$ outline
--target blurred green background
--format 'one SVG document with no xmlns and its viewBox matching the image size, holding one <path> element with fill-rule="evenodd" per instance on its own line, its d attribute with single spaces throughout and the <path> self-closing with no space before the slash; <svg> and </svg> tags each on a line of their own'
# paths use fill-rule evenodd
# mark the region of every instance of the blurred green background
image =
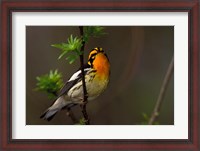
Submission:
<svg viewBox="0 0 200 151">
<path fill-rule="evenodd" d="M 90 50 L 95 47 L 102 47 L 107 54 L 111 64 L 111 74 L 109 86 L 105 92 L 95 100 L 91 102 L 87 105 L 87 109 L 92 125 L 141 125 L 146 121 L 142 114 L 150 116 L 153 110 L 166 72 L 169 64 L 174 53 L 174 26 L 108 26 L 104 28 L 107 34 L 99 38 L 91 38 L 85 49 L 85 62 Z M 26 29 L 26 125 L 56 125 L 73 124 L 73 123 L 64 110 L 60 112 L 49 122 L 39 118 L 42 113 L 52 104 L 53 100 L 50 100 L 45 93 L 34 90 L 36 86 L 36 76 L 47 74 L 51 70 L 57 69 L 62 72 L 64 81 L 68 80 L 71 76 L 80 66 L 79 59 L 71 65 L 64 59 L 58 60 L 60 50 L 50 46 L 57 43 L 66 42 L 68 37 L 72 34 L 79 36 L 79 28 L 75 26 L 27 26 Z M 159 117 L 157 120 L 160 125 L 174 125 L 174 76 L 172 76 L 161 109 Z M 72 109 L 77 118 L 81 118 L 82 116 L 80 106 L 77 106 Z"/>
</svg>

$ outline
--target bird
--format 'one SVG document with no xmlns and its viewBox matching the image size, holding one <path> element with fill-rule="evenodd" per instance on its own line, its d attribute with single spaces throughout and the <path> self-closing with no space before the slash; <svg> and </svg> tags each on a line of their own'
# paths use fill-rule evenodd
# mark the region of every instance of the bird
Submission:
<svg viewBox="0 0 200 151">
<path fill-rule="evenodd" d="M 90 101 L 96 99 L 107 87 L 109 82 L 110 74 L 110 62 L 107 55 L 106 54 L 102 48 L 98 47 L 96 47 L 90 51 L 88 58 L 88 61 L 84 66 L 85 83 L 87 92 L 87 100 Z M 63 109 L 68 108 L 70 108 L 76 105 L 84 103 L 83 102 L 84 93 L 83 91 L 82 76 L 81 68 L 79 68 L 64 85 L 61 89 L 59 94 L 57 98 L 55 99 L 53 103 L 40 117 L 41 118 L 45 120 L 50 121 L 56 114 L 58 112 Z"/>
</svg>

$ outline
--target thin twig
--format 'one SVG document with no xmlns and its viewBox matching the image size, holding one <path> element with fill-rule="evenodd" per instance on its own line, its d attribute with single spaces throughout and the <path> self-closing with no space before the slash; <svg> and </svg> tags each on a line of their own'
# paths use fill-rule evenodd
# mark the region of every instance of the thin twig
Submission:
<svg viewBox="0 0 200 151">
<path fill-rule="evenodd" d="M 85 124 L 88 125 L 89 125 L 90 122 L 88 114 L 87 115 L 86 105 L 88 101 L 87 100 L 87 93 L 85 80 L 84 67 L 84 53 L 85 41 L 83 39 L 83 34 L 84 34 L 83 30 L 83 26 L 79 26 L 80 32 L 80 34 L 82 38 L 82 45 L 81 50 L 82 54 L 80 56 L 80 60 L 81 70 L 83 77 L 82 75 L 83 90 L 83 99 L 84 97 L 83 102 L 82 106 L 81 104 L 82 109 L 83 117 L 84 115 Z"/>
<path fill-rule="evenodd" d="M 168 84 L 173 72 L 174 66 L 174 57 L 172 57 L 172 59 L 170 63 L 164 79 L 163 82 L 163 83 L 161 87 L 159 95 L 154 109 L 150 119 L 148 123 L 150 125 L 152 125 L 156 119 L 159 115 L 160 109 L 163 101 L 164 95 L 165 95 Z"/>
<path fill-rule="evenodd" d="M 67 107 L 66 109 L 67 111 L 66 115 L 70 117 L 74 124 L 78 123 L 78 121 L 74 114 L 73 113 L 70 108 Z M 57 92 L 48 92 L 51 93 L 56 97 L 58 97 L 58 96 Z"/>
<path fill-rule="evenodd" d="M 78 123 L 78 121 L 73 113 L 70 108 L 67 108 L 67 112 L 66 115 L 70 117 L 74 124 Z"/>
</svg>

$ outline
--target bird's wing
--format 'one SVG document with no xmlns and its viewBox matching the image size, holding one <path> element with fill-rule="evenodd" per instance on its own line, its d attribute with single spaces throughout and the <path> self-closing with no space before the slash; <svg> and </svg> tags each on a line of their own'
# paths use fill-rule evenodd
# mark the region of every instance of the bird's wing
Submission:
<svg viewBox="0 0 200 151">
<path fill-rule="evenodd" d="M 81 69 L 78 69 L 71 77 L 64 85 L 61 89 L 59 94 L 58 97 L 59 97 L 65 94 L 77 83 L 82 79 L 82 76 Z M 84 67 L 84 74 L 86 75 L 87 72 L 91 69 L 89 65 L 87 64 L 85 64 Z"/>
</svg>

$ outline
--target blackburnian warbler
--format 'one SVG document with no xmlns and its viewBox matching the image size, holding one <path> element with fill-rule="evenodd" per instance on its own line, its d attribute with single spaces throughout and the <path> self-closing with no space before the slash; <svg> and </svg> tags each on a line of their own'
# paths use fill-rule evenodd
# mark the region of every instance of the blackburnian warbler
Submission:
<svg viewBox="0 0 200 151">
<path fill-rule="evenodd" d="M 110 65 L 109 60 L 102 48 L 97 47 L 97 48 L 92 49 L 89 55 L 87 64 L 84 65 L 84 70 L 86 87 L 88 99 L 88 101 L 92 100 L 99 96 L 106 88 L 108 84 L 109 80 L 110 72 Z M 81 69 L 78 70 L 78 71 L 73 74 L 71 78 L 67 81 L 61 90 L 60 93 L 55 101 L 52 106 L 51 106 L 39 117 L 49 121 L 52 119 L 57 112 L 64 108 L 69 108 L 77 104 L 81 104 L 83 101 L 83 93 L 82 76 Z"/>
</svg>

